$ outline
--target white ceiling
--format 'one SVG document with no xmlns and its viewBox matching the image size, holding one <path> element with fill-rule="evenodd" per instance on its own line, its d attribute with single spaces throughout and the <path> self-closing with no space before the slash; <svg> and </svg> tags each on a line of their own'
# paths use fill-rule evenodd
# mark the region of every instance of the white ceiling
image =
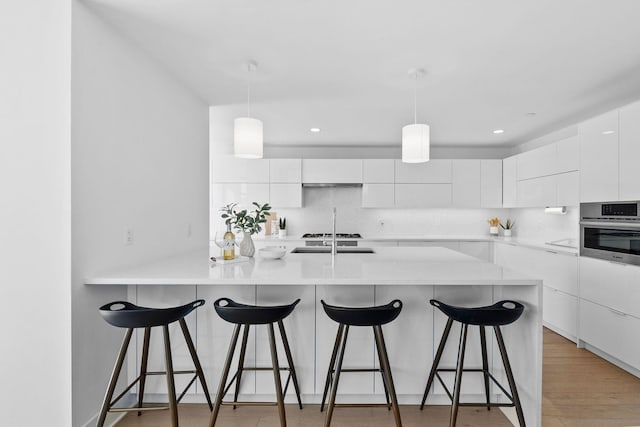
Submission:
<svg viewBox="0 0 640 427">
<path fill-rule="evenodd" d="M 211 105 L 217 106 L 221 117 L 233 118 L 246 112 L 246 72 L 243 64 L 251 58 L 260 64 L 252 85 L 253 115 L 263 120 L 267 145 L 394 145 L 400 143 L 401 127 L 413 121 L 413 83 L 406 74 L 409 67 L 425 67 L 429 73 L 418 85 L 418 120 L 431 126 L 432 142 L 437 145 L 513 145 L 574 123 L 640 97 L 640 0 L 481 0 L 395 0 L 85 0 L 88 5 L 162 63 Z M 491 133 L 497 127 L 506 130 L 501 136 Z M 311 127 L 322 128 L 319 134 L 308 132 Z"/>
</svg>

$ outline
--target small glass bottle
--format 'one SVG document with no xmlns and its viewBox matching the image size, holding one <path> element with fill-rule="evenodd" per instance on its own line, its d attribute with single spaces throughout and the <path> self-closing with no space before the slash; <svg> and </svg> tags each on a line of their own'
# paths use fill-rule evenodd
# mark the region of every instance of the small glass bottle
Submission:
<svg viewBox="0 0 640 427">
<path fill-rule="evenodd" d="M 235 257 L 235 236 L 231 230 L 231 224 L 227 224 L 227 230 L 223 238 L 223 260 L 233 260 Z"/>
</svg>

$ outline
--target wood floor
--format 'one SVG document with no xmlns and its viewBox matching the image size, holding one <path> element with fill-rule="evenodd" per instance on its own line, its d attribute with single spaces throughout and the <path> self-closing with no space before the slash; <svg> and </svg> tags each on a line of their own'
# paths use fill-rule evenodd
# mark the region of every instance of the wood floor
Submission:
<svg viewBox="0 0 640 427">
<path fill-rule="evenodd" d="M 640 426 L 640 380 L 587 351 L 576 348 L 575 344 L 546 329 L 544 333 L 543 389 L 543 427 L 595 427 Z M 217 426 L 250 427 L 277 427 L 279 424 L 276 407 L 243 407 L 235 411 L 230 407 L 222 407 Z M 395 426 L 392 414 L 383 408 L 338 408 L 334 413 L 332 426 L 373 427 Z M 429 407 L 422 411 L 416 406 L 401 406 L 403 426 L 448 426 L 449 408 L 445 406 Z M 502 412 L 497 410 L 487 411 L 481 408 L 461 408 L 457 426 L 493 427 L 512 426 Z M 287 420 L 290 427 L 314 427 L 323 425 L 324 413 L 320 413 L 317 405 L 306 405 L 302 411 L 294 405 L 287 405 Z M 179 409 L 181 427 L 207 426 L 210 414 L 207 406 L 182 404 Z M 119 422 L 117 427 L 138 426 L 159 426 L 168 425 L 168 413 L 164 411 L 146 413 L 141 418 L 132 413 Z"/>
</svg>

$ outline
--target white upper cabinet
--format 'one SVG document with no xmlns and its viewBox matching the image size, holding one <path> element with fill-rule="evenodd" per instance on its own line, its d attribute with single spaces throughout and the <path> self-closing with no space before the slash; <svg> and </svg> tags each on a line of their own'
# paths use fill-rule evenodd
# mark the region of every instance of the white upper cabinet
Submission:
<svg viewBox="0 0 640 427">
<path fill-rule="evenodd" d="M 395 207 L 419 208 L 442 207 L 450 207 L 452 200 L 452 184 L 395 184 Z"/>
<path fill-rule="evenodd" d="M 557 200 L 556 205 L 561 206 L 579 206 L 579 172 L 575 171 L 573 172 L 569 172 L 556 175 L 557 193 Z"/>
<path fill-rule="evenodd" d="M 638 160 L 640 157 L 640 101 L 620 109 L 619 126 L 619 194 L 620 200 L 635 200 L 640 199 L 640 167 L 638 167 Z"/>
<path fill-rule="evenodd" d="M 480 160 L 481 168 L 480 174 L 481 192 L 481 199 L 480 206 L 485 208 L 502 207 L 503 200 L 502 199 L 503 195 L 502 184 L 503 179 L 502 160 L 496 159 L 489 160 Z"/>
<path fill-rule="evenodd" d="M 579 136 L 574 136 L 560 141 L 555 144 L 557 148 L 557 154 L 556 172 L 560 173 L 567 172 L 577 171 L 580 169 L 579 160 Z"/>
<path fill-rule="evenodd" d="M 618 200 L 619 193 L 618 188 L 619 179 L 618 174 L 619 149 L 618 142 L 619 134 L 618 123 L 618 109 L 584 122 L 580 126 L 580 202 L 613 201 Z"/>
<path fill-rule="evenodd" d="M 523 153 L 517 156 L 517 179 L 521 180 L 551 175 L 557 172 L 557 165 L 556 144 L 551 144 Z"/>
<path fill-rule="evenodd" d="M 518 181 L 517 186 L 517 207 L 534 207 L 555 206 L 557 203 L 557 183 L 556 176 L 552 175 L 553 176 L 548 176 Z"/>
<path fill-rule="evenodd" d="M 362 183 L 362 167 L 363 161 L 359 159 L 302 159 L 302 183 Z"/>
<path fill-rule="evenodd" d="M 211 191 L 212 195 L 211 199 L 212 209 L 216 210 L 230 203 L 238 203 L 240 208 L 251 208 L 253 201 L 262 204 L 270 201 L 269 192 L 269 184 L 265 183 L 215 183 L 211 185 Z"/>
<path fill-rule="evenodd" d="M 395 203 L 395 188 L 394 184 L 388 183 L 364 183 L 362 190 L 362 207 L 366 208 L 387 207 L 394 207 Z"/>
<path fill-rule="evenodd" d="M 391 159 L 363 159 L 363 183 L 394 183 L 395 173 L 395 160 Z"/>
<path fill-rule="evenodd" d="M 453 191 L 452 198 L 452 205 L 455 207 L 478 207 L 481 203 L 481 164 L 480 160 L 452 160 Z"/>
<path fill-rule="evenodd" d="M 269 183 L 269 160 L 261 159 L 244 159 L 231 156 L 221 156 L 212 160 L 211 169 L 211 178 L 213 183 Z"/>
<path fill-rule="evenodd" d="M 433 159 L 427 162 L 412 164 L 403 162 L 399 160 L 395 160 L 395 183 L 452 183 L 452 160 L 445 160 Z"/>
<path fill-rule="evenodd" d="M 510 208 L 517 207 L 517 156 L 511 156 L 513 157 L 506 158 L 502 161 L 503 169 L 502 183 L 503 201 L 503 206 L 506 208 Z"/>
<path fill-rule="evenodd" d="M 270 161 L 269 181 L 272 183 L 301 183 L 302 176 L 301 175 L 301 167 L 302 163 L 301 159 L 271 159 Z"/>
</svg>

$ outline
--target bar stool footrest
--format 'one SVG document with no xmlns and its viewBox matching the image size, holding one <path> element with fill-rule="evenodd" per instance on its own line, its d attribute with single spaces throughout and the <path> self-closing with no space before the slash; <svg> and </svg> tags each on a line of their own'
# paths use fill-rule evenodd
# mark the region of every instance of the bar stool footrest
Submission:
<svg viewBox="0 0 640 427">
<path fill-rule="evenodd" d="M 490 407 L 498 406 L 503 407 L 514 407 L 515 403 L 512 396 L 496 379 L 491 372 L 487 372 L 488 377 L 497 385 L 511 403 L 463 403 L 459 403 L 458 406 L 467 406 Z M 435 370 L 435 375 L 444 389 L 450 399 L 453 401 L 453 396 L 441 377 L 439 373 L 442 372 L 456 372 L 456 369 L 452 368 L 439 368 Z M 461 372 L 469 372 L 484 373 L 485 371 L 481 368 L 464 368 Z"/>
</svg>

